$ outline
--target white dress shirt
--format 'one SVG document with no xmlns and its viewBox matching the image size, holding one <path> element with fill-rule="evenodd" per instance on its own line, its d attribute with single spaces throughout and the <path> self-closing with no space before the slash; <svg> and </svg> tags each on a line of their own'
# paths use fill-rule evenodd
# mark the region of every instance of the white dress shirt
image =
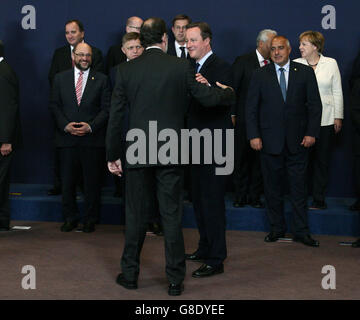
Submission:
<svg viewBox="0 0 360 320">
<path fill-rule="evenodd" d="M 333 125 L 335 119 L 343 119 L 343 96 L 341 78 L 340 72 L 337 63 L 335 59 L 327 57 L 320 55 L 320 58 L 315 70 L 314 69 L 319 89 L 319 91 L 322 103 L 322 113 L 321 126 L 326 126 Z M 293 61 L 307 65 L 308 65 L 307 59 L 302 58 L 298 58 Z"/>
<path fill-rule="evenodd" d="M 89 73 L 90 68 L 85 71 L 84 71 L 83 75 L 82 90 L 82 95 L 83 95 L 86 85 Z M 80 75 L 80 71 L 75 65 L 74 69 L 75 85 L 75 89 L 76 91 L 76 86 L 78 79 Z"/>
<path fill-rule="evenodd" d="M 206 60 L 213 54 L 213 52 L 211 49 L 209 52 L 198 61 L 196 62 L 200 65 L 197 71 L 198 73 L 201 72 L 201 69 Z"/>
<path fill-rule="evenodd" d="M 263 67 L 265 64 L 264 60 L 265 62 L 265 60 L 268 61 L 269 64 L 270 62 L 269 60 L 264 58 L 256 48 L 256 52 L 260 67 Z"/>
<path fill-rule="evenodd" d="M 288 89 L 289 69 L 290 71 L 290 60 L 288 60 L 288 62 L 283 66 L 282 67 L 276 64 L 275 63 L 276 72 L 279 83 L 280 85 L 280 79 L 281 71 L 278 69 L 282 68 L 284 69 L 284 73 L 286 82 L 286 89 Z"/>
<path fill-rule="evenodd" d="M 186 44 L 182 45 L 180 45 L 175 39 L 175 48 L 177 56 L 178 57 L 180 58 L 182 53 L 182 49 L 181 51 L 180 47 L 184 47 L 185 49 L 185 54 L 186 58 L 188 56 L 188 52 L 186 46 Z"/>
</svg>

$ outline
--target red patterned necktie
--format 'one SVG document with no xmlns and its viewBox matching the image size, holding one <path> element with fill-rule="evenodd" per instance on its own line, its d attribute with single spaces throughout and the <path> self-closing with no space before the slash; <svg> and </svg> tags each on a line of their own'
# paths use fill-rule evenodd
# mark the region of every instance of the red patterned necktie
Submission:
<svg viewBox="0 0 360 320">
<path fill-rule="evenodd" d="M 268 64 L 269 63 L 268 60 L 264 60 L 264 62 L 263 60 L 264 66 Z"/>
<path fill-rule="evenodd" d="M 78 105 L 80 105 L 82 94 L 83 77 L 83 73 L 85 72 L 81 71 L 80 70 L 80 74 L 76 85 L 76 94 Z"/>
</svg>

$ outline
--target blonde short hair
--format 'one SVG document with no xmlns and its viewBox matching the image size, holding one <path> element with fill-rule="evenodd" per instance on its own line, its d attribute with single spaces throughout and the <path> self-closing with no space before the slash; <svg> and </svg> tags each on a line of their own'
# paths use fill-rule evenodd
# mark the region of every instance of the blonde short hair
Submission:
<svg viewBox="0 0 360 320">
<path fill-rule="evenodd" d="M 321 53 L 323 52 L 325 39 L 324 38 L 324 37 L 320 32 L 316 31 L 306 31 L 302 33 L 301 33 L 299 37 L 299 39 L 301 42 L 304 38 L 312 44 L 317 47 L 318 52 Z"/>
</svg>

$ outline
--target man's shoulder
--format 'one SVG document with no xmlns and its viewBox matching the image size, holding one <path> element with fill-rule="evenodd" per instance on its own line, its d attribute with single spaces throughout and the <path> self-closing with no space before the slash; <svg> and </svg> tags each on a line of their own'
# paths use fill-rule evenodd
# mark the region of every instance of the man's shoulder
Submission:
<svg viewBox="0 0 360 320">
<path fill-rule="evenodd" d="M 241 55 L 236 57 L 234 61 L 234 65 L 241 64 L 246 64 L 250 61 L 252 60 L 255 61 L 257 60 L 256 52 L 254 51 Z"/>
<path fill-rule="evenodd" d="M 59 47 L 55 49 L 54 54 L 55 55 L 60 55 L 65 53 L 70 52 L 70 46 L 68 45 L 64 45 L 66 46 Z"/>
</svg>

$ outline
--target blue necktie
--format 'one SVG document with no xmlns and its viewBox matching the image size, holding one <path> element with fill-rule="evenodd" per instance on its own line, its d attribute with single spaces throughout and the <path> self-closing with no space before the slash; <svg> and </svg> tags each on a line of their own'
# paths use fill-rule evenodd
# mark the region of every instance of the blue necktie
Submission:
<svg viewBox="0 0 360 320">
<path fill-rule="evenodd" d="M 198 63 L 196 63 L 196 67 L 195 70 L 197 74 L 199 72 L 200 64 Z"/>
<path fill-rule="evenodd" d="M 284 101 L 286 101 L 286 83 L 284 71 L 285 69 L 283 68 L 281 68 L 279 69 L 281 73 L 280 74 L 280 86 L 282 93 Z"/>
</svg>

